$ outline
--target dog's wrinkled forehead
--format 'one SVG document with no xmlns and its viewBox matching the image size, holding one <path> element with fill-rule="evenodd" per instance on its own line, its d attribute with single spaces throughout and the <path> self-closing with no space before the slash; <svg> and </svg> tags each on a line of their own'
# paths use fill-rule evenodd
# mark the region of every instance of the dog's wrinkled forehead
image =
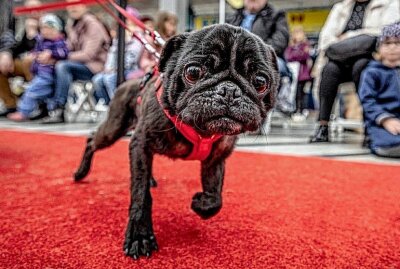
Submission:
<svg viewBox="0 0 400 269">
<path fill-rule="evenodd" d="M 220 65 L 229 65 L 230 67 L 243 69 L 250 61 L 254 64 L 267 64 L 266 59 L 266 54 L 268 53 L 265 45 L 261 39 L 247 31 L 239 27 L 235 27 L 225 24 L 210 28 L 206 28 L 202 31 L 196 32 L 190 35 L 181 54 L 181 59 L 200 60 L 211 57 L 213 60 L 216 67 Z"/>
<path fill-rule="evenodd" d="M 223 69 L 230 68 L 240 70 L 247 70 L 251 66 L 255 69 L 268 69 L 268 66 L 276 66 L 276 60 L 275 55 L 271 47 L 267 45 L 259 38 L 255 35 L 239 27 L 233 26 L 226 24 L 215 25 L 204 28 L 199 31 L 179 36 L 170 42 L 164 50 L 161 58 L 160 67 L 161 71 L 165 67 L 167 60 L 173 60 L 173 66 L 182 66 L 189 61 L 202 62 L 207 61 L 211 61 L 213 66 L 218 69 Z"/>
</svg>

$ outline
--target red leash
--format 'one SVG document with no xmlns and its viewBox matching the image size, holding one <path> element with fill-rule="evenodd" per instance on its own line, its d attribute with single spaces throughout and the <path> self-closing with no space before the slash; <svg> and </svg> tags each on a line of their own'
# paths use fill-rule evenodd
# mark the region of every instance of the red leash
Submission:
<svg viewBox="0 0 400 269">
<path fill-rule="evenodd" d="M 107 3 L 111 4 L 114 8 L 126 18 L 143 30 L 145 34 L 149 35 L 155 42 L 161 46 L 165 45 L 165 42 L 157 31 L 153 31 L 150 29 L 141 21 L 116 4 L 113 0 L 79 0 L 75 2 L 57 2 L 42 4 L 38 6 L 28 7 L 23 6 L 14 8 L 14 15 L 20 15 L 43 11 L 59 10 L 69 6 L 78 5 L 93 5 L 98 4 L 120 24 L 124 28 L 129 31 L 127 25 L 105 4 Z M 160 55 L 154 47 L 143 37 L 135 33 L 131 32 L 133 37 L 140 41 L 143 45 L 146 50 L 158 60 L 160 57 Z"/>
<path fill-rule="evenodd" d="M 55 2 L 43 4 L 36 6 L 22 6 L 14 8 L 14 15 L 19 16 L 17 15 L 22 15 L 36 12 L 40 11 L 44 11 L 59 10 L 69 6 L 80 5 L 82 4 L 87 5 L 96 5 L 98 1 L 94 0 L 79 0 L 75 2 Z M 106 0 L 100 0 L 103 2 Z"/>
</svg>

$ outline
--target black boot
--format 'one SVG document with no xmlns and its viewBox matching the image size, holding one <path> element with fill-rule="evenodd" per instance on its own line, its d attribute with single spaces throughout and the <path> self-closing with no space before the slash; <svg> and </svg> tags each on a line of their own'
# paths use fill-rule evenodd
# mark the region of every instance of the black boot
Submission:
<svg viewBox="0 0 400 269">
<path fill-rule="evenodd" d="M 314 135 L 311 137 L 310 142 L 310 143 L 314 143 L 329 142 L 329 130 L 328 125 L 320 125 Z"/>
<path fill-rule="evenodd" d="M 50 124 L 63 123 L 65 122 L 64 115 L 64 109 L 60 108 L 58 108 L 54 110 L 48 112 L 49 116 L 44 118 L 41 123 L 44 124 Z"/>
</svg>

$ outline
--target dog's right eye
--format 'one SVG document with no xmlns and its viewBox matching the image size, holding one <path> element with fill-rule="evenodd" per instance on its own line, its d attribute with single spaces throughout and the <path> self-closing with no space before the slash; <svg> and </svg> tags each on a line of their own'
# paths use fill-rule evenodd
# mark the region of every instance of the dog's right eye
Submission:
<svg viewBox="0 0 400 269">
<path fill-rule="evenodd" d="M 263 76 L 256 76 L 254 80 L 253 84 L 259 94 L 263 94 L 264 93 L 268 90 L 269 86 L 268 80 Z"/>
<path fill-rule="evenodd" d="M 202 77 L 203 73 L 203 71 L 200 66 L 191 65 L 193 66 L 188 66 L 185 70 L 185 78 L 188 83 L 193 84 Z"/>
</svg>

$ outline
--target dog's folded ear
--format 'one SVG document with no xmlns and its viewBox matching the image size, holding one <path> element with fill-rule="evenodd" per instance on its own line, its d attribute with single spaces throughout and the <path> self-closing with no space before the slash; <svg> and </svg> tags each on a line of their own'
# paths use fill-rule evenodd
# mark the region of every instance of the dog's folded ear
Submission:
<svg viewBox="0 0 400 269">
<path fill-rule="evenodd" d="M 159 64 L 159 70 L 160 72 L 164 72 L 168 61 L 171 57 L 173 53 L 179 50 L 183 45 L 190 34 L 188 33 L 183 33 L 185 34 L 180 34 L 173 37 L 167 41 L 161 53 Z"/>
</svg>

